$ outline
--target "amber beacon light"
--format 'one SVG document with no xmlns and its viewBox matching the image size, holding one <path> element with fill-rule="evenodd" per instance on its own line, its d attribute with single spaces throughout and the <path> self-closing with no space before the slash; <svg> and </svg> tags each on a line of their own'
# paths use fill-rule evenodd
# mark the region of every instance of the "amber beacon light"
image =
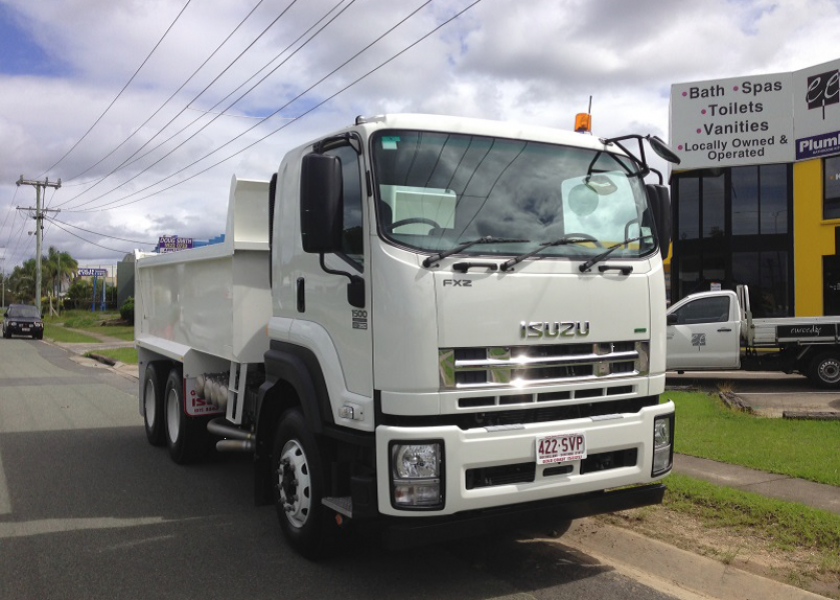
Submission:
<svg viewBox="0 0 840 600">
<path fill-rule="evenodd" d="M 582 133 L 589 132 L 591 133 L 591 114 L 587 113 L 577 113 L 575 119 L 575 124 L 574 128 L 576 132 Z"/>
</svg>

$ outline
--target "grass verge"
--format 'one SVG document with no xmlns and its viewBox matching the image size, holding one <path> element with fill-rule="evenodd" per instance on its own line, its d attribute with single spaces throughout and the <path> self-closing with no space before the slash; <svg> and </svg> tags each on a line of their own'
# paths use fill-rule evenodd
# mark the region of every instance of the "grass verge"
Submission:
<svg viewBox="0 0 840 600">
<path fill-rule="evenodd" d="M 746 531 L 770 541 L 782 549 L 807 548 L 829 553 L 835 560 L 835 570 L 840 575 L 840 516 L 796 503 L 787 502 L 677 474 L 671 474 L 666 481 L 668 488 L 663 504 L 672 510 L 697 516 L 709 527 L 732 529 L 738 531 Z"/>
<path fill-rule="evenodd" d="M 45 326 L 44 336 L 58 342 L 77 343 L 95 343 L 99 341 L 95 338 L 75 331 L 68 330 L 61 326 L 47 323 Z"/>
<path fill-rule="evenodd" d="M 98 350 L 94 353 L 101 355 L 106 356 L 120 362 L 128 364 L 138 364 L 138 352 L 136 348 L 115 348 L 113 349 L 106 349 Z M 86 356 L 91 355 L 88 352 Z"/>
<path fill-rule="evenodd" d="M 674 400 L 676 406 L 675 451 L 680 453 L 833 485 L 840 485 L 840 421 L 806 421 L 756 417 L 730 409 L 715 395 L 702 392 L 688 392 L 668 391 L 661 398 Z"/>
<path fill-rule="evenodd" d="M 597 518 L 723 563 L 829 597 L 840 600 L 840 516 L 796 503 L 787 502 L 677 474 L 671 474 L 665 481 L 668 488 L 663 504 L 603 515 Z"/>
</svg>

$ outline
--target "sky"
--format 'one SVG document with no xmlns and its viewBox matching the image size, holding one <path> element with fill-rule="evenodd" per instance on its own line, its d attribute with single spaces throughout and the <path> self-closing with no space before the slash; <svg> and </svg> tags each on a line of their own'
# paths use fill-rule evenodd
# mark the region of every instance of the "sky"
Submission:
<svg viewBox="0 0 840 600">
<path fill-rule="evenodd" d="M 44 202 L 49 210 L 43 244 L 69 252 L 83 266 L 111 266 L 136 248 L 151 250 L 162 234 L 203 240 L 223 233 L 231 177 L 268 180 L 287 150 L 352 123 L 356 116 L 397 112 L 444 114 L 519 122 L 572 130 L 576 113 L 586 111 L 592 96 L 593 134 L 603 137 L 649 132 L 668 140 L 669 93 L 673 83 L 792 71 L 840 58 L 840 0 L 478 0 L 183 0 L 0 0 L 0 259 L 6 272 L 35 254 L 34 220 L 20 208 L 35 206 L 35 188 L 17 180 L 61 182 L 61 188 L 46 188 Z"/>
</svg>

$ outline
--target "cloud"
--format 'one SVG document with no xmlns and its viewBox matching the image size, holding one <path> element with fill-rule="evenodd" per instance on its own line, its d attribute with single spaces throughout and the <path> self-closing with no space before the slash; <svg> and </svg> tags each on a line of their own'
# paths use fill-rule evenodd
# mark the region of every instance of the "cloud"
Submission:
<svg viewBox="0 0 840 600">
<path fill-rule="evenodd" d="M 64 183 L 49 203 L 62 210 L 61 219 L 100 233 L 131 232 L 122 237 L 153 240 L 167 232 L 201 239 L 223 231 L 231 175 L 267 180 L 287 150 L 352 122 L 356 115 L 404 111 L 482 117 L 571 129 L 575 113 L 585 111 L 592 95 L 595 134 L 603 136 L 651 132 L 667 139 L 668 97 L 672 83 L 797 69 L 836 58 L 836 33 L 840 28 L 838 4 L 830 0 L 801 0 L 792 4 L 760 0 L 657 1 L 585 0 L 485 1 L 307 116 L 256 144 L 259 140 L 374 69 L 469 4 L 469 0 L 366 1 L 334 0 L 204 0 L 187 4 L 185 0 L 1 0 L 0 35 L 28 51 L 4 54 L 0 75 L 0 247 L 6 246 L 7 269 L 33 253 L 15 205 L 34 205 L 33 188 L 16 189 L 17 177 L 39 178 L 78 141 L 114 99 L 159 41 L 160 46 L 89 135 L 47 175 Z M 53 226 L 44 242 L 110 260 L 120 255 L 84 243 Z M 332 9 L 345 11 L 306 45 L 297 39 Z M 331 73 L 418 7 L 416 14 L 335 73 Z M 284 59 L 289 60 L 234 105 L 234 101 Z M 249 130 L 258 120 L 288 104 L 277 116 Z"/>
</svg>

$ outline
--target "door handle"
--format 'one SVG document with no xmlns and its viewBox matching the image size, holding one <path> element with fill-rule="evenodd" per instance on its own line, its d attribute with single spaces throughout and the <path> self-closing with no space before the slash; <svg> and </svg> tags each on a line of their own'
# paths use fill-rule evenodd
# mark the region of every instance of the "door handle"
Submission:
<svg viewBox="0 0 840 600">
<path fill-rule="evenodd" d="M 730 332 L 733 330 L 730 328 L 721 328 L 716 331 L 720 332 Z"/>
</svg>

